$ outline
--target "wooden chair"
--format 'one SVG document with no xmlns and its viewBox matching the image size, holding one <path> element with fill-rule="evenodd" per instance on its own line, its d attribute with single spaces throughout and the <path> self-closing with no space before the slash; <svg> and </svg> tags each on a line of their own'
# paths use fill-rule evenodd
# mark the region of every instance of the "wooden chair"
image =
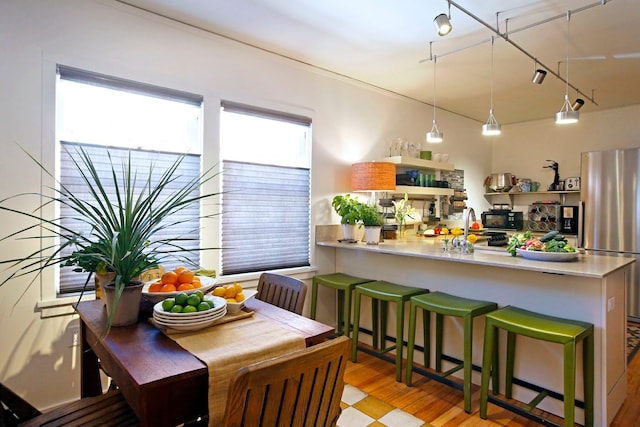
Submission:
<svg viewBox="0 0 640 427">
<path fill-rule="evenodd" d="M 344 387 L 344 374 L 350 350 L 350 339 L 343 336 L 296 352 L 241 368 L 231 381 L 224 419 L 224 427 L 256 426 L 273 427 L 279 426 L 296 427 L 307 426 L 312 427 L 335 426 L 341 411 L 340 403 Z"/>
<path fill-rule="evenodd" d="M 45 426 L 49 427 L 79 425 L 122 426 L 137 426 L 139 423 L 135 415 L 119 390 L 113 390 L 99 396 L 81 399 L 43 414 L 8 388 L 0 384 L 0 426 L 4 427 L 21 426 Z"/>
<path fill-rule="evenodd" d="M 257 290 L 256 298 L 297 314 L 302 314 L 307 289 L 305 285 L 301 280 L 288 276 L 272 273 L 262 273 L 259 279 Z"/>
</svg>

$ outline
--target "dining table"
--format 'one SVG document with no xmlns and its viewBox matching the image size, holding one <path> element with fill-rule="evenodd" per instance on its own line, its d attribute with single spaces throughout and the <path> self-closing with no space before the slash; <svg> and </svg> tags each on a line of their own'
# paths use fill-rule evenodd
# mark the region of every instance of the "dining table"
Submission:
<svg viewBox="0 0 640 427">
<path fill-rule="evenodd" d="M 100 370 L 105 371 L 122 392 L 125 398 L 138 417 L 141 426 L 176 426 L 208 417 L 208 403 L 209 371 L 206 364 L 181 346 L 145 318 L 132 325 L 113 327 L 105 335 L 106 311 L 103 300 L 79 302 L 76 306 L 80 319 L 81 333 L 81 397 L 99 396 L 103 391 Z M 311 346 L 327 340 L 334 332 L 334 328 L 252 297 L 246 301 L 244 310 L 251 312 L 253 317 L 297 333 L 304 337 L 306 346 Z M 237 343 L 242 346 L 242 339 Z"/>
</svg>

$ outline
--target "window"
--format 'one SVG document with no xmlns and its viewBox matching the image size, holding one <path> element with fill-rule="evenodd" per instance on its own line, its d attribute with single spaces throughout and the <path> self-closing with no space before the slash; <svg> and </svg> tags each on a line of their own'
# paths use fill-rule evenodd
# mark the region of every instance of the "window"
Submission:
<svg viewBox="0 0 640 427">
<path fill-rule="evenodd" d="M 221 116 L 222 201 L 222 274 L 226 275 L 305 266 L 310 266 L 310 163 L 311 119 L 227 102 L 223 102 Z"/>
<path fill-rule="evenodd" d="M 131 156 L 140 167 L 141 174 L 145 176 L 151 164 L 159 175 L 182 154 L 187 154 L 182 164 L 182 174 L 175 186 L 182 186 L 186 180 L 197 178 L 201 170 L 201 121 L 202 97 L 181 92 L 83 71 L 59 65 L 57 88 L 57 134 L 59 141 L 59 180 L 62 185 L 73 187 L 79 180 L 69 154 L 76 152 L 73 148 L 68 152 L 64 149 L 74 145 L 81 145 L 101 167 L 101 172 L 110 173 L 110 165 L 105 152 L 108 148 L 116 167 L 131 151 Z M 59 283 L 59 294 L 80 291 L 86 280 L 86 273 L 78 273 L 69 268 L 60 268 Z M 199 247 L 200 209 L 183 211 L 179 214 L 190 220 L 184 227 L 184 237 L 196 240 L 184 245 L 193 248 Z M 61 206 L 59 214 L 62 225 L 88 234 L 91 230 L 80 230 L 78 222 L 73 220 L 67 207 Z M 188 257 L 199 264 L 198 252 L 194 252 Z M 163 261 L 166 268 L 176 267 L 180 262 L 176 260 L 175 266 Z M 102 157 L 104 162 L 97 161 Z"/>
</svg>

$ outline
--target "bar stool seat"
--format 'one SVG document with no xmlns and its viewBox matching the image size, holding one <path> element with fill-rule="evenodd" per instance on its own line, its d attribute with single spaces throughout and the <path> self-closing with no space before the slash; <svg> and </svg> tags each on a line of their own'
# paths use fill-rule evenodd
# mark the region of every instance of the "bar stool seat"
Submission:
<svg viewBox="0 0 640 427">
<path fill-rule="evenodd" d="M 510 399 L 512 395 L 516 334 L 563 345 L 564 393 L 564 422 L 564 426 L 574 426 L 576 400 L 575 399 L 576 347 L 580 341 L 583 345 L 583 374 L 585 426 L 594 426 L 594 326 L 589 323 L 544 315 L 510 306 L 487 314 L 486 319 L 481 386 L 480 415 L 483 420 L 487 418 L 488 389 L 489 377 L 493 377 L 494 388 L 493 393 L 498 394 L 497 384 L 498 366 L 497 350 L 498 346 L 498 328 L 507 330 L 506 386 L 505 397 Z M 527 406 L 532 409 L 549 394 L 549 390 L 544 390 Z"/>
<path fill-rule="evenodd" d="M 495 310 L 499 307 L 493 302 L 469 299 L 456 296 L 441 292 L 433 292 L 411 297 L 407 353 L 406 384 L 411 387 L 413 367 L 413 356 L 415 340 L 417 309 L 423 308 L 424 365 L 427 369 L 430 365 L 430 349 L 431 345 L 430 332 L 430 312 L 435 313 L 436 320 L 435 359 L 436 364 L 435 368 L 437 372 L 442 373 L 441 377 L 446 377 L 464 368 L 463 384 L 464 402 L 464 410 L 469 414 L 471 407 L 473 325 L 474 318 Z M 463 318 L 463 331 L 464 335 L 463 350 L 463 359 L 461 364 L 442 374 L 443 338 L 444 323 L 442 318 L 446 315 Z"/>
<path fill-rule="evenodd" d="M 311 319 L 316 319 L 317 298 L 318 286 L 320 285 L 337 290 L 337 315 L 336 336 L 345 335 L 350 337 L 351 325 L 351 302 L 353 291 L 356 285 L 373 281 L 372 279 L 361 278 L 342 273 L 333 273 L 331 274 L 317 275 L 312 278 L 312 296 L 310 312 Z"/>
<path fill-rule="evenodd" d="M 352 343 L 352 361 L 357 362 L 357 351 L 360 317 L 361 299 L 363 295 L 370 297 L 372 301 L 372 323 L 373 347 L 381 354 L 395 349 L 396 353 L 395 359 L 396 375 L 396 381 L 401 381 L 404 331 L 404 304 L 413 296 L 430 292 L 426 289 L 409 287 L 384 281 L 374 281 L 355 286 L 354 321 Z M 396 328 L 395 345 L 385 348 L 387 339 L 386 333 L 387 317 L 387 308 L 388 302 L 396 303 Z"/>
</svg>

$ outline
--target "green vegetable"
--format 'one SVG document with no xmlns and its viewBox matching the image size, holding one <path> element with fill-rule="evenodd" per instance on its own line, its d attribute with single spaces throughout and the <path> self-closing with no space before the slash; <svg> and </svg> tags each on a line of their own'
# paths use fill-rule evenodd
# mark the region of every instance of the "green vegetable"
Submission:
<svg viewBox="0 0 640 427">
<path fill-rule="evenodd" d="M 553 230 L 555 231 L 551 231 L 546 234 L 539 239 L 541 242 L 545 243 L 555 238 L 559 233 L 557 230 Z"/>
<path fill-rule="evenodd" d="M 524 245 L 531 237 L 531 231 L 527 231 L 523 233 L 515 233 L 510 237 L 507 248 L 507 252 L 511 254 L 511 255 L 515 257 L 517 252 L 516 249 Z"/>
</svg>

